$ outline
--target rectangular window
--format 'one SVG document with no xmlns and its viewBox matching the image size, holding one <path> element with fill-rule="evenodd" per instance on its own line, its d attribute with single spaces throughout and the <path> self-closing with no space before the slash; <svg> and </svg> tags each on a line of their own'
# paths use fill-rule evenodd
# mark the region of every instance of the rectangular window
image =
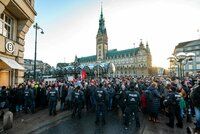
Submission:
<svg viewBox="0 0 200 134">
<path fill-rule="evenodd" d="M 193 69 L 193 65 L 189 65 L 189 70 L 192 70 Z"/>
<path fill-rule="evenodd" d="M 13 19 L 7 15 L 3 13 L 0 15 L 0 34 L 1 34 L 9 39 L 12 39 L 12 35 L 13 23 Z"/>
<path fill-rule="evenodd" d="M 199 56 L 200 55 L 200 51 L 196 51 L 196 56 Z"/>
<path fill-rule="evenodd" d="M 199 49 L 200 47 L 199 46 L 195 46 L 195 49 Z"/>
<path fill-rule="evenodd" d="M 200 57 L 196 57 L 196 62 L 200 62 Z"/>
<path fill-rule="evenodd" d="M 186 70 L 186 65 L 184 65 L 184 70 Z"/>
<path fill-rule="evenodd" d="M 200 69 L 200 64 L 197 64 L 197 69 Z"/>
<path fill-rule="evenodd" d="M 192 50 L 192 47 L 187 47 L 186 50 L 188 51 Z"/>
</svg>

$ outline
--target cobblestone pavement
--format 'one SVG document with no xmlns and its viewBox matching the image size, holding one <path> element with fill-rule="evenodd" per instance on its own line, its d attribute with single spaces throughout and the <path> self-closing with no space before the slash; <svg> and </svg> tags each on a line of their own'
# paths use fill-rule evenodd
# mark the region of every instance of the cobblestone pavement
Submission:
<svg viewBox="0 0 200 134">
<path fill-rule="evenodd" d="M 134 120 L 128 130 L 125 130 L 123 124 L 122 126 L 122 121 L 121 116 L 119 112 L 108 112 L 106 118 L 106 125 L 103 126 L 101 125 L 98 126 L 94 124 L 95 118 L 95 114 L 93 113 L 83 113 L 82 119 L 71 119 L 71 117 L 66 118 L 66 119 L 59 124 L 57 124 L 51 128 L 48 129 L 40 133 L 45 134 L 56 134 L 54 133 L 63 134 L 67 134 L 65 133 L 74 134 L 134 134 L 182 134 L 186 134 L 186 127 L 188 126 L 192 126 L 193 124 L 191 123 L 189 124 L 184 121 L 184 127 L 183 129 L 177 128 L 171 129 L 173 128 L 168 128 L 165 124 L 168 120 L 169 119 L 164 116 L 160 116 L 160 123 L 153 123 L 148 121 L 147 118 L 140 114 L 141 126 L 140 130 L 135 128 L 135 124 Z"/>
</svg>

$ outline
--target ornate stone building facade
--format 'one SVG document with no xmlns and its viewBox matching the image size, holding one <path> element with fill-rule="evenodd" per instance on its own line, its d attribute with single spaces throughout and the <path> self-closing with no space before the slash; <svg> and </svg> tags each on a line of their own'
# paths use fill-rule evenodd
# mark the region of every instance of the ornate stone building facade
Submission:
<svg viewBox="0 0 200 134">
<path fill-rule="evenodd" d="M 118 51 L 117 49 L 109 50 L 108 49 L 108 38 L 106 29 L 105 24 L 105 22 L 102 9 L 101 8 L 101 12 L 99 22 L 99 27 L 96 38 L 96 55 L 92 55 L 92 56 L 78 58 L 78 61 L 81 65 L 91 67 L 101 63 L 114 63 L 116 70 L 113 75 L 115 76 L 119 76 L 132 75 L 132 76 L 137 75 L 148 75 L 149 73 L 149 69 L 151 68 L 152 64 L 152 59 L 150 49 L 148 43 L 145 46 L 142 41 L 140 42 L 139 47 L 122 50 Z"/>
<path fill-rule="evenodd" d="M 11 86 L 16 83 L 20 83 L 24 81 L 24 66 L 23 68 L 24 62 L 24 54 L 25 36 L 32 24 L 33 24 L 36 13 L 34 9 L 34 0 L 0 0 L 0 86 Z"/>
<path fill-rule="evenodd" d="M 174 50 L 174 53 L 172 54 L 176 55 L 181 52 L 183 52 L 187 54 L 187 53 L 191 53 L 191 52 L 195 54 L 195 56 L 192 61 L 185 61 L 183 64 L 183 70 L 184 70 L 183 74 L 186 75 L 195 75 L 200 73 L 200 39 L 196 40 L 194 40 L 183 42 L 182 42 L 177 45 L 176 46 Z M 173 69 L 174 71 L 175 69 L 175 73 L 178 74 L 178 69 L 176 65 L 175 65 Z"/>
</svg>

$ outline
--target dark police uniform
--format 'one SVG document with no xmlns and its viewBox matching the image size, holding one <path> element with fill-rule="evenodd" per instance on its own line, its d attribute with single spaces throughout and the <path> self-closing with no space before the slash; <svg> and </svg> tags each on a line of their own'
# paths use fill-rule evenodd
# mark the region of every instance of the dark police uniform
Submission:
<svg viewBox="0 0 200 134">
<path fill-rule="evenodd" d="M 56 114 L 56 108 L 58 97 L 58 91 L 54 88 L 50 90 L 48 94 L 49 102 L 49 115 L 52 115 L 52 112 L 55 116 Z"/>
<path fill-rule="evenodd" d="M 181 96 L 176 92 L 170 91 L 166 98 L 164 102 L 164 105 L 168 107 L 169 117 L 169 123 L 167 123 L 167 127 L 168 126 L 172 128 L 174 127 L 174 123 L 175 117 L 176 116 L 178 123 L 176 124 L 178 128 L 179 127 L 182 128 L 183 126 L 182 117 L 181 119 L 180 110 L 180 106 L 179 104 Z"/>
<path fill-rule="evenodd" d="M 128 127 L 130 118 L 131 118 L 131 114 L 135 113 L 134 114 L 136 122 L 136 127 L 140 127 L 140 123 L 138 113 L 138 108 L 140 100 L 140 96 L 138 92 L 133 90 L 132 88 L 131 90 L 126 92 L 126 100 L 125 105 L 126 103 L 125 114 L 125 126 Z"/>
<path fill-rule="evenodd" d="M 73 108 L 72 117 L 75 117 L 75 115 L 77 112 L 78 110 L 78 114 L 79 120 L 81 118 L 81 114 L 82 106 L 84 100 L 84 96 L 82 91 L 79 89 L 80 90 L 76 90 L 72 92 L 72 96 Z"/>
<path fill-rule="evenodd" d="M 100 115 L 102 115 L 102 121 L 104 125 L 105 123 L 105 109 L 106 97 L 106 93 L 104 89 L 103 91 L 103 87 L 102 89 L 101 85 L 99 89 L 98 87 L 95 93 L 96 105 L 96 119 L 95 123 L 97 124 L 99 123 Z"/>
<path fill-rule="evenodd" d="M 0 91 L 0 109 L 3 109 L 5 107 L 6 99 L 6 92 L 4 88 L 6 87 L 2 87 L 2 89 Z"/>
<path fill-rule="evenodd" d="M 126 90 L 120 90 L 119 93 L 119 105 L 122 111 L 123 117 L 124 115 L 125 111 L 124 113 L 126 107 L 125 103 L 126 95 Z"/>
<path fill-rule="evenodd" d="M 24 91 L 24 109 L 25 113 L 28 113 L 28 108 L 31 109 L 32 112 L 32 107 L 33 103 L 32 105 L 33 101 L 32 103 L 32 97 L 33 95 L 31 90 L 29 86 L 28 89 L 27 87 Z"/>
</svg>

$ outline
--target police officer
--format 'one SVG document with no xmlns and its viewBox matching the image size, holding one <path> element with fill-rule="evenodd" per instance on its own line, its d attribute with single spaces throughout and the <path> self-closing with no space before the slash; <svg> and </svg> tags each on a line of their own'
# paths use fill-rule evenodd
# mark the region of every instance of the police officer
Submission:
<svg viewBox="0 0 200 134">
<path fill-rule="evenodd" d="M 58 92 L 55 88 L 55 85 L 52 85 L 52 88 L 50 87 L 49 86 L 50 90 L 48 93 L 49 105 L 49 114 L 51 117 L 52 113 L 54 115 L 56 115 L 56 108 L 58 97 Z"/>
<path fill-rule="evenodd" d="M 78 117 L 80 120 L 81 116 L 82 104 L 83 104 L 84 98 L 83 92 L 80 90 L 80 85 L 79 87 L 78 85 L 72 93 L 72 98 L 73 108 L 72 117 L 73 119 L 78 111 Z"/>
<path fill-rule="evenodd" d="M 24 109 L 25 113 L 28 113 L 28 108 L 30 110 L 32 106 L 32 97 L 33 95 L 31 89 L 31 85 L 26 85 L 26 87 L 24 91 Z"/>
<path fill-rule="evenodd" d="M 174 124 L 175 116 L 176 116 L 178 123 L 176 123 L 176 126 L 180 128 L 183 128 L 183 124 L 182 119 L 180 113 L 180 106 L 179 104 L 181 96 L 177 93 L 179 92 L 176 92 L 176 87 L 174 86 L 170 86 L 172 87 L 168 89 L 169 91 L 169 93 L 164 101 L 164 105 L 169 108 L 168 109 L 169 114 L 168 112 L 169 119 L 169 123 L 166 123 L 167 126 L 171 128 L 174 128 Z"/>
<path fill-rule="evenodd" d="M 105 121 L 105 114 L 106 104 L 105 106 L 106 100 L 106 94 L 105 89 L 104 91 L 102 87 L 103 85 L 104 84 L 100 83 L 98 88 L 97 88 L 95 92 L 96 108 L 96 119 L 95 124 L 97 124 L 98 126 L 100 119 L 100 115 L 102 115 L 102 122 L 104 126 L 106 122 Z"/>
<path fill-rule="evenodd" d="M 131 82 L 130 85 L 130 90 L 126 92 L 125 105 L 126 103 L 125 114 L 125 129 L 128 129 L 130 119 L 132 114 L 134 113 L 136 123 L 136 127 L 138 128 L 140 127 L 140 123 L 138 113 L 140 98 L 140 96 L 138 92 L 136 91 L 135 90 L 135 83 Z"/>
<path fill-rule="evenodd" d="M 0 87 L 0 109 L 3 109 L 5 107 L 6 103 L 6 87 L 4 86 L 3 85 L 1 89 Z"/>
</svg>

